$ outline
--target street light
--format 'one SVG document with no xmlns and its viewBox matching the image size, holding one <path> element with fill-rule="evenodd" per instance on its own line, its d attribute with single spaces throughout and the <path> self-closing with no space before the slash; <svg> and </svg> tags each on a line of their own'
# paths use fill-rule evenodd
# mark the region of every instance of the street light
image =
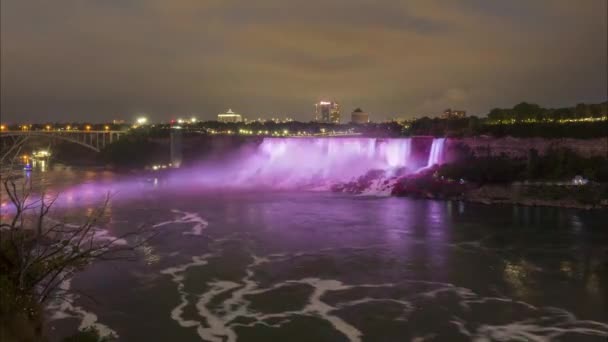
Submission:
<svg viewBox="0 0 608 342">
<path fill-rule="evenodd" d="M 0 131 L 4 131 L 6 128 L 6 126 L 4 125 L 0 125 Z"/>
<path fill-rule="evenodd" d="M 109 130 L 109 126 L 106 125 L 104 128 L 106 131 Z"/>
<path fill-rule="evenodd" d="M 90 125 L 86 125 L 86 127 L 85 127 L 88 132 L 91 128 L 91 126 Z"/>
<path fill-rule="evenodd" d="M 51 129 L 50 125 L 46 125 L 46 129 L 47 131 Z"/>
<path fill-rule="evenodd" d="M 147 122 L 148 121 L 146 117 L 138 117 L 136 121 L 138 125 L 145 125 Z"/>
</svg>

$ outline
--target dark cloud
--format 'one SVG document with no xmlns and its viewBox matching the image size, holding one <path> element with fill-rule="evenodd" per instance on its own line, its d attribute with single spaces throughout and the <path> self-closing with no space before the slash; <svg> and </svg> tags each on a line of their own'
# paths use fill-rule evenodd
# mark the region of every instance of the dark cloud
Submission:
<svg viewBox="0 0 608 342">
<path fill-rule="evenodd" d="M 447 107 L 455 107 L 482 114 L 495 106 L 508 106 L 522 100 L 533 101 L 549 107 L 605 100 L 607 91 L 607 10 L 605 1 L 587 0 L 524 1 L 440 0 L 411 1 L 331 0 L 286 1 L 186 0 L 173 1 L 155 0 L 1 0 L 1 111 L 3 120 L 89 120 L 101 121 L 117 118 L 129 119 L 144 111 L 157 120 L 195 113 L 207 120 L 229 107 L 252 117 L 287 114 L 302 120 L 309 119 L 314 101 L 325 98 L 341 101 L 346 111 L 359 106 L 375 115 L 375 119 L 436 113 Z"/>
</svg>

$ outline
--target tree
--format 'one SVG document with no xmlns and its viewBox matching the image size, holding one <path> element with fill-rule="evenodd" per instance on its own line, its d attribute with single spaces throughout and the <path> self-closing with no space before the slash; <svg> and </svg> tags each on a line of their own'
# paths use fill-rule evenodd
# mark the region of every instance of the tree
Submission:
<svg viewBox="0 0 608 342">
<path fill-rule="evenodd" d="M 8 199 L 9 206 L 0 218 L 0 341 L 42 341 L 42 310 L 49 301 L 65 296 L 64 291 L 58 290 L 58 286 L 94 261 L 132 258 L 137 247 L 154 235 L 153 231 L 142 227 L 117 237 L 102 237 L 103 214 L 110 199 L 108 194 L 103 202 L 92 214 L 88 215 L 82 224 L 74 225 L 54 220 L 49 213 L 58 196 L 46 196 L 43 190 L 38 193 L 34 190 L 31 180 L 21 177 L 14 171 L 12 160 L 18 155 L 24 141 L 20 141 L 1 156 L 2 166 L 0 173 L 2 196 Z"/>
</svg>

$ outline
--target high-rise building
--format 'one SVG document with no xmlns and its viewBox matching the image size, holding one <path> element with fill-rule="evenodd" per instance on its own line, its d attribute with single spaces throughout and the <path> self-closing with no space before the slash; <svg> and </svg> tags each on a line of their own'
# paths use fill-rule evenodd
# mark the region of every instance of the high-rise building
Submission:
<svg viewBox="0 0 608 342">
<path fill-rule="evenodd" d="M 217 121 L 222 122 L 239 122 L 243 121 L 242 117 L 240 114 L 234 113 L 230 108 L 226 113 L 218 114 L 217 119 Z"/>
<path fill-rule="evenodd" d="M 325 101 L 321 101 L 315 105 L 315 121 L 325 123 L 340 123 L 340 108 L 339 104 L 335 102 Z"/>
<path fill-rule="evenodd" d="M 449 119 L 462 118 L 466 117 L 466 111 L 462 110 L 458 110 L 446 109 L 441 116 L 441 118 L 445 119 Z"/>
<path fill-rule="evenodd" d="M 369 114 L 365 112 L 359 108 L 356 108 L 351 114 L 351 122 L 355 124 L 364 124 L 369 123 Z"/>
</svg>

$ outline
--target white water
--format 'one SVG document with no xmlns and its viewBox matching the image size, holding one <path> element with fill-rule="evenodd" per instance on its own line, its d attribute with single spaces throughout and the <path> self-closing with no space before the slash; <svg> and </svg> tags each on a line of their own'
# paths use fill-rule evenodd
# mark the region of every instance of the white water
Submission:
<svg viewBox="0 0 608 342">
<path fill-rule="evenodd" d="M 244 152 L 240 156 L 216 165 L 206 165 L 194 171 L 199 181 L 211 186 L 246 187 L 263 186 L 277 188 L 317 187 L 321 185 L 354 180 L 372 170 L 386 170 L 389 175 L 399 169 L 401 174 L 418 172 L 419 165 L 440 161 L 443 155 L 444 139 L 434 139 L 429 157 L 422 157 L 420 161 L 415 160 L 412 150 L 412 142 L 411 138 L 393 139 L 359 138 L 287 138 L 283 139 L 267 138 L 257 148 Z"/>
<path fill-rule="evenodd" d="M 438 138 L 433 140 L 427 164 L 427 167 L 430 167 L 434 165 L 441 164 L 443 161 L 444 156 L 444 152 L 445 138 Z"/>
</svg>

